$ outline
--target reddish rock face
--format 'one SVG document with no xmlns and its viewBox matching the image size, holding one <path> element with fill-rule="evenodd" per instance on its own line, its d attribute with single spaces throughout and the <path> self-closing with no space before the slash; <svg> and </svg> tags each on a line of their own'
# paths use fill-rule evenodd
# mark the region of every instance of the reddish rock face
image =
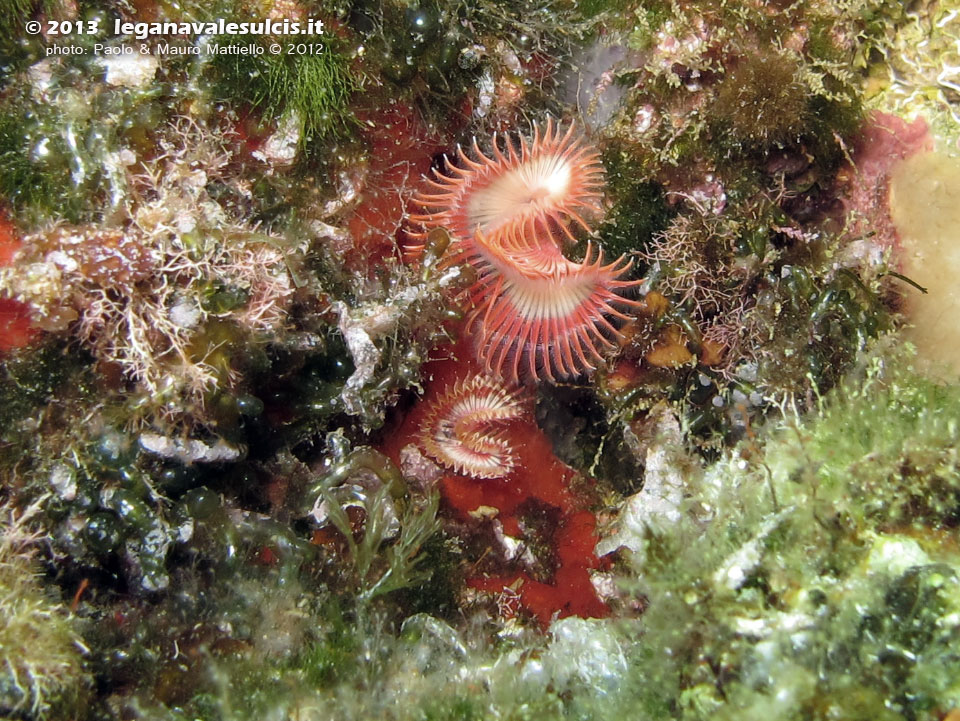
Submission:
<svg viewBox="0 0 960 721">
<path fill-rule="evenodd" d="M 5 352 L 27 345 L 38 336 L 39 331 L 32 326 L 28 312 L 27 306 L 13 299 L 0 296 L 0 352 Z M 13 227 L 4 216 L 0 213 L 0 267 L 8 266 L 12 264 L 15 255 L 20 246 L 20 241 L 16 236 Z"/>
<path fill-rule="evenodd" d="M 839 172 L 840 194 L 849 223 L 848 230 L 853 238 L 869 236 L 874 242 L 884 248 L 899 246 L 896 230 L 890 217 L 887 195 L 892 170 L 901 161 L 919 152 L 933 150 L 933 140 L 926 122 L 920 117 L 910 124 L 897 116 L 876 111 L 871 114 L 852 150 L 852 164 Z"/>
<path fill-rule="evenodd" d="M 358 117 L 370 127 L 365 136 L 369 149 L 369 164 L 359 189 L 362 199 L 348 218 L 347 226 L 353 241 L 353 247 L 347 256 L 348 266 L 358 269 L 377 266 L 384 258 L 396 255 L 398 234 L 407 208 L 408 190 L 419 185 L 422 176 L 429 171 L 435 154 L 447 146 L 447 138 L 438 134 L 423 123 L 412 106 L 394 102 L 381 109 L 358 112 Z"/>
</svg>

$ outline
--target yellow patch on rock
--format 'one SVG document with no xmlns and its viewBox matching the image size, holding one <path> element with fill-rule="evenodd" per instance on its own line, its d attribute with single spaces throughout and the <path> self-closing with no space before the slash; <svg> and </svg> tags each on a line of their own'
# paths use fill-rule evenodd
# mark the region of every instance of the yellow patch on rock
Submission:
<svg viewBox="0 0 960 721">
<path fill-rule="evenodd" d="M 680 328 L 676 326 L 668 326 L 661 334 L 660 338 L 654 348 L 643 357 L 652 366 L 662 368 L 678 368 L 690 362 L 694 357 L 687 347 L 685 338 Z"/>
<path fill-rule="evenodd" d="M 896 167 L 891 176 L 889 194 L 891 216 L 902 242 L 903 273 L 929 291 L 925 295 L 914 289 L 907 288 L 905 309 L 910 326 L 904 330 L 904 338 L 915 344 L 922 359 L 954 380 L 960 372 L 960 212 L 960 159 L 937 153 L 924 153 L 907 159 Z"/>
</svg>

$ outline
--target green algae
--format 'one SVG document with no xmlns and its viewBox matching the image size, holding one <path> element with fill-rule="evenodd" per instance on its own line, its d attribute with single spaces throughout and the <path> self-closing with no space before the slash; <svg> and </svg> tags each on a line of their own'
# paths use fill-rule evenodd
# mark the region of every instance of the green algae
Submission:
<svg viewBox="0 0 960 721">
<path fill-rule="evenodd" d="M 129 189 L 120 152 L 135 137 L 154 125 L 165 98 L 161 87 L 102 87 L 103 69 L 86 55 L 77 55 L 59 62 L 45 61 L 46 65 L 32 78 L 29 72 L 14 73 L 0 103 L 0 193 L 21 215 L 20 221 L 29 227 L 58 217 L 74 222 L 95 218 L 117 211 Z M 89 53 L 98 37 L 83 35 L 76 42 Z"/>
<path fill-rule="evenodd" d="M 956 674 L 956 657 L 950 649 L 957 630 L 952 609 L 956 602 L 949 579 L 956 573 L 956 557 L 944 535 L 957 508 L 960 475 L 955 451 L 959 397 L 956 390 L 916 375 L 901 362 L 880 358 L 870 361 L 863 381 L 849 381 L 822 402 L 820 411 L 807 421 L 788 415 L 760 449 L 748 443 L 740 452 L 708 469 L 684 503 L 687 513 L 679 525 L 647 535 L 637 590 L 648 605 L 639 622 L 643 655 L 661 657 L 660 669 L 648 682 L 682 718 L 756 718 L 771 713 L 780 718 L 866 718 L 926 718 L 955 704 L 948 680 Z"/>
<path fill-rule="evenodd" d="M 620 148 L 617 143 L 612 143 L 605 149 L 603 159 L 609 185 L 617 201 L 598 230 L 603 248 L 614 257 L 631 251 L 645 249 L 652 238 L 665 229 L 675 212 L 667 206 L 663 187 L 656 182 L 646 179 L 645 175 L 637 172 L 634 155 L 628 148 Z"/>
<path fill-rule="evenodd" d="M 39 579 L 39 567 L 34 554 L 40 537 L 28 527 L 34 522 L 38 508 L 36 504 L 19 515 L 5 502 L 0 508 L 0 610 L 4 621 L 0 633 L 0 713 L 16 718 L 46 719 L 59 718 L 78 712 L 84 699 L 89 681 L 83 666 L 81 653 L 84 649 L 75 619 L 71 618 L 62 604 L 45 590 Z"/>
<path fill-rule="evenodd" d="M 439 506 L 439 495 L 435 490 L 418 503 L 412 502 L 400 471 L 386 456 L 369 448 L 360 448 L 348 451 L 339 435 L 327 438 L 334 450 L 331 468 L 311 490 L 311 495 L 320 495 L 330 522 L 339 532 L 348 549 L 345 561 L 351 565 L 356 587 L 354 594 L 359 607 L 364 607 L 379 596 L 412 586 L 422 586 L 430 577 L 432 571 L 421 567 L 419 555 L 422 546 L 440 528 L 436 516 Z M 350 493 L 364 511 L 363 531 L 358 541 L 346 508 L 345 497 L 337 492 L 350 477 L 362 471 L 372 472 L 380 482 L 377 489 Z M 396 528 L 399 523 L 399 536 Z"/>
<path fill-rule="evenodd" d="M 213 64 L 216 72 L 216 96 L 236 102 L 245 102 L 268 118 L 277 118 L 281 127 L 286 119 L 292 117 L 301 150 L 310 152 L 315 143 L 349 136 L 358 125 L 350 109 L 350 102 L 361 85 L 348 57 L 333 47 L 337 42 L 323 35 L 315 44 L 323 50 L 312 54 L 218 55 Z"/>
</svg>

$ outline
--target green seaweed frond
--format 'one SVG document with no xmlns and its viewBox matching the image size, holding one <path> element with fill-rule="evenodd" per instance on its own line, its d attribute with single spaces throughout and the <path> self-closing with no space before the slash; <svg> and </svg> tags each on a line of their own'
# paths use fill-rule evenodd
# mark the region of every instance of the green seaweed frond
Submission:
<svg viewBox="0 0 960 721">
<path fill-rule="evenodd" d="M 0 0 L 0 26 L 5 29 L 15 27 L 16 22 L 25 20 L 29 15 L 35 4 L 33 0 Z"/>
<path fill-rule="evenodd" d="M 398 537 L 391 539 L 392 504 L 388 504 L 392 490 L 389 485 L 383 485 L 367 497 L 363 505 L 366 515 L 362 536 L 356 541 L 348 515 L 332 492 L 324 490 L 323 495 L 331 521 L 347 542 L 350 558 L 358 583 L 357 601 L 363 605 L 382 595 L 426 581 L 430 576 L 430 570 L 419 567 L 419 557 L 422 546 L 440 528 L 436 516 L 439 506 L 439 493 L 431 493 L 421 507 L 411 504 L 405 508 L 399 520 L 400 528 Z"/>
</svg>

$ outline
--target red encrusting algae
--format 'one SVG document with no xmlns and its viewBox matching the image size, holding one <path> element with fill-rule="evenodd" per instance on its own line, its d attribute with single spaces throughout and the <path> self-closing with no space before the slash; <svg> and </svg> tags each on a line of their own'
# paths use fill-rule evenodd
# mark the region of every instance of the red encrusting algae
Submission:
<svg viewBox="0 0 960 721">
<path fill-rule="evenodd" d="M 595 517 L 588 511 L 577 511 L 564 518 L 552 541 L 558 557 L 558 565 L 549 584 L 532 579 L 524 572 L 495 577 L 479 577 L 468 579 L 468 586 L 477 590 L 496 593 L 503 599 L 516 595 L 517 604 L 536 617 L 542 626 L 546 627 L 554 617 L 576 616 L 590 618 L 601 618 L 609 615 L 609 608 L 598 598 L 591 581 L 590 570 L 603 567 L 605 562 L 595 557 L 592 550 L 596 542 Z M 516 614 L 516 609 L 508 603 L 501 605 L 501 613 L 508 617 Z"/>
<path fill-rule="evenodd" d="M 16 300 L 0 297 L 0 352 L 5 352 L 28 345 L 38 335 L 38 331 L 32 326 L 26 306 Z"/>
</svg>

